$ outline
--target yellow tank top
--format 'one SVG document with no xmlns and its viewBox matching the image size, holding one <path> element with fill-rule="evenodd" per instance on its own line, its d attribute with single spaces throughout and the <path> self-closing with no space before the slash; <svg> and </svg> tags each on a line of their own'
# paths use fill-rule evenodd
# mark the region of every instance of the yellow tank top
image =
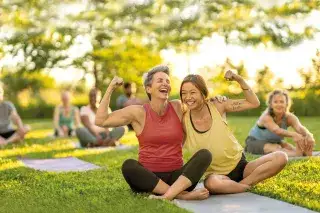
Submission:
<svg viewBox="0 0 320 213">
<path fill-rule="evenodd" d="M 236 166 L 240 160 L 242 156 L 243 149 L 236 139 L 233 135 L 227 124 L 223 119 L 213 103 L 208 102 L 208 106 L 211 114 L 212 120 L 212 124 L 210 129 L 204 133 L 200 133 L 196 131 L 191 122 L 190 115 L 190 111 L 187 111 L 184 115 L 184 119 L 186 130 L 186 138 L 185 145 L 189 151 L 193 154 L 202 149 L 208 149 L 212 154 L 212 161 L 210 165 L 205 173 L 205 176 L 212 174 L 228 175 Z"/>
</svg>

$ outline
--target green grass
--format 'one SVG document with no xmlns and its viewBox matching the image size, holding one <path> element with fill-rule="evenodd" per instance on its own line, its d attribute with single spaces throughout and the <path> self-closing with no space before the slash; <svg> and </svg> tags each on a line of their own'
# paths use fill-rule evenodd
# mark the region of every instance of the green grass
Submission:
<svg viewBox="0 0 320 213">
<path fill-rule="evenodd" d="M 0 212 L 116 212 L 188 212 L 168 202 L 146 199 L 146 195 L 132 193 L 122 176 L 120 167 L 123 161 L 128 158 L 137 158 L 137 149 L 105 152 L 100 150 L 74 149 L 71 142 L 76 138 L 64 139 L 53 139 L 47 136 L 52 133 L 52 122 L 48 120 L 25 121 L 32 126 L 33 130 L 28 136 L 23 144 L 13 144 L 0 151 Z M 320 158 L 311 158 L 310 159 L 291 162 L 280 174 L 254 187 L 252 192 L 283 200 L 315 210 L 320 211 Z M 35 158 L 52 158 L 74 156 L 89 162 L 100 165 L 103 169 L 85 172 L 55 173 L 49 172 L 41 172 L 26 168 L 16 159 L 21 156 Z M 229 124 L 237 137 L 242 144 L 255 119 L 250 117 L 229 117 Z M 302 118 L 302 122 L 314 133 L 316 140 L 320 139 L 320 132 L 316 124 L 318 118 Z M 127 144 L 136 144 L 137 140 L 131 131 L 121 141 Z M 256 156 L 247 156 L 250 160 Z M 316 149 L 320 149 L 319 144 Z"/>
</svg>

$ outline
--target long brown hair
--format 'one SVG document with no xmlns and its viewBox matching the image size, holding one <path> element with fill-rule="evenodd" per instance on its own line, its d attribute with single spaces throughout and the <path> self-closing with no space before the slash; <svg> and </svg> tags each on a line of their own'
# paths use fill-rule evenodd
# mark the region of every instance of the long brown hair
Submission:
<svg viewBox="0 0 320 213">
<path fill-rule="evenodd" d="M 203 77 L 197 74 L 188 74 L 183 80 L 180 87 L 180 99 L 182 99 L 182 87 L 184 84 L 189 82 L 193 84 L 201 93 L 205 98 L 205 101 L 208 98 L 209 92 L 205 81 Z"/>
<path fill-rule="evenodd" d="M 267 110 L 268 110 L 268 114 L 272 116 L 273 118 L 275 115 L 271 106 L 272 101 L 274 96 L 277 95 L 284 95 L 286 99 L 287 104 L 286 111 L 287 112 L 289 112 L 290 108 L 292 104 L 292 101 L 289 95 L 287 90 L 285 90 L 277 89 L 273 91 L 268 94 L 267 103 L 266 103 L 268 107 Z"/>
</svg>

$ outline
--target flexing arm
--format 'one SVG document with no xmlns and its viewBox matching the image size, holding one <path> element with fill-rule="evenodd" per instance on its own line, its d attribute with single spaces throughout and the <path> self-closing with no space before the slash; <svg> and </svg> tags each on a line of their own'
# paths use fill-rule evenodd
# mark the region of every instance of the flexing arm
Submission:
<svg viewBox="0 0 320 213">
<path fill-rule="evenodd" d="M 246 82 L 241 76 L 236 74 L 231 71 L 227 71 L 225 75 L 225 78 L 229 80 L 233 80 L 237 82 L 238 82 L 244 93 L 245 97 L 245 99 L 233 100 L 227 100 L 224 104 L 224 111 L 227 112 L 232 112 L 243 111 L 249 109 L 256 108 L 260 106 L 260 102 L 258 98 L 254 92 L 252 91 L 250 87 Z"/>
<path fill-rule="evenodd" d="M 131 123 L 135 118 L 135 113 L 138 107 L 139 109 L 140 107 L 141 106 L 134 105 L 109 113 L 108 111 L 110 102 L 110 98 L 113 91 L 123 83 L 123 79 L 116 76 L 115 76 L 109 85 L 103 98 L 102 99 L 96 114 L 95 124 L 98 126 L 105 127 L 116 127 L 126 125 Z"/>
</svg>

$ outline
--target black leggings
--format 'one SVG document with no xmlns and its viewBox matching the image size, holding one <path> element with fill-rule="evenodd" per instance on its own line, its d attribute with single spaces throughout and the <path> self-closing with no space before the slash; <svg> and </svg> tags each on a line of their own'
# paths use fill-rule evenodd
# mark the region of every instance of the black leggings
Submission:
<svg viewBox="0 0 320 213">
<path fill-rule="evenodd" d="M 122 166 L 122 172 L 125 179 L 133 191 L 138 192 L 152 192 L 158 183 L 160 179 L 169 185 L 171 185 L 177 180 L 180 175 L 184 176 L 190 180 L 192 184 L 186 191 L 192 191 L 196 186 L 198 182 L 208 167 L 211 163 L 212 159 L 211 153 L 206 149 L 202 149 L 195 153 L 189 161 L 181 168 L 177 170 L 169 172 L 152 172 L 142 166 L 138 161 L 131 159 L 125 161 Z"/>
</svg>

